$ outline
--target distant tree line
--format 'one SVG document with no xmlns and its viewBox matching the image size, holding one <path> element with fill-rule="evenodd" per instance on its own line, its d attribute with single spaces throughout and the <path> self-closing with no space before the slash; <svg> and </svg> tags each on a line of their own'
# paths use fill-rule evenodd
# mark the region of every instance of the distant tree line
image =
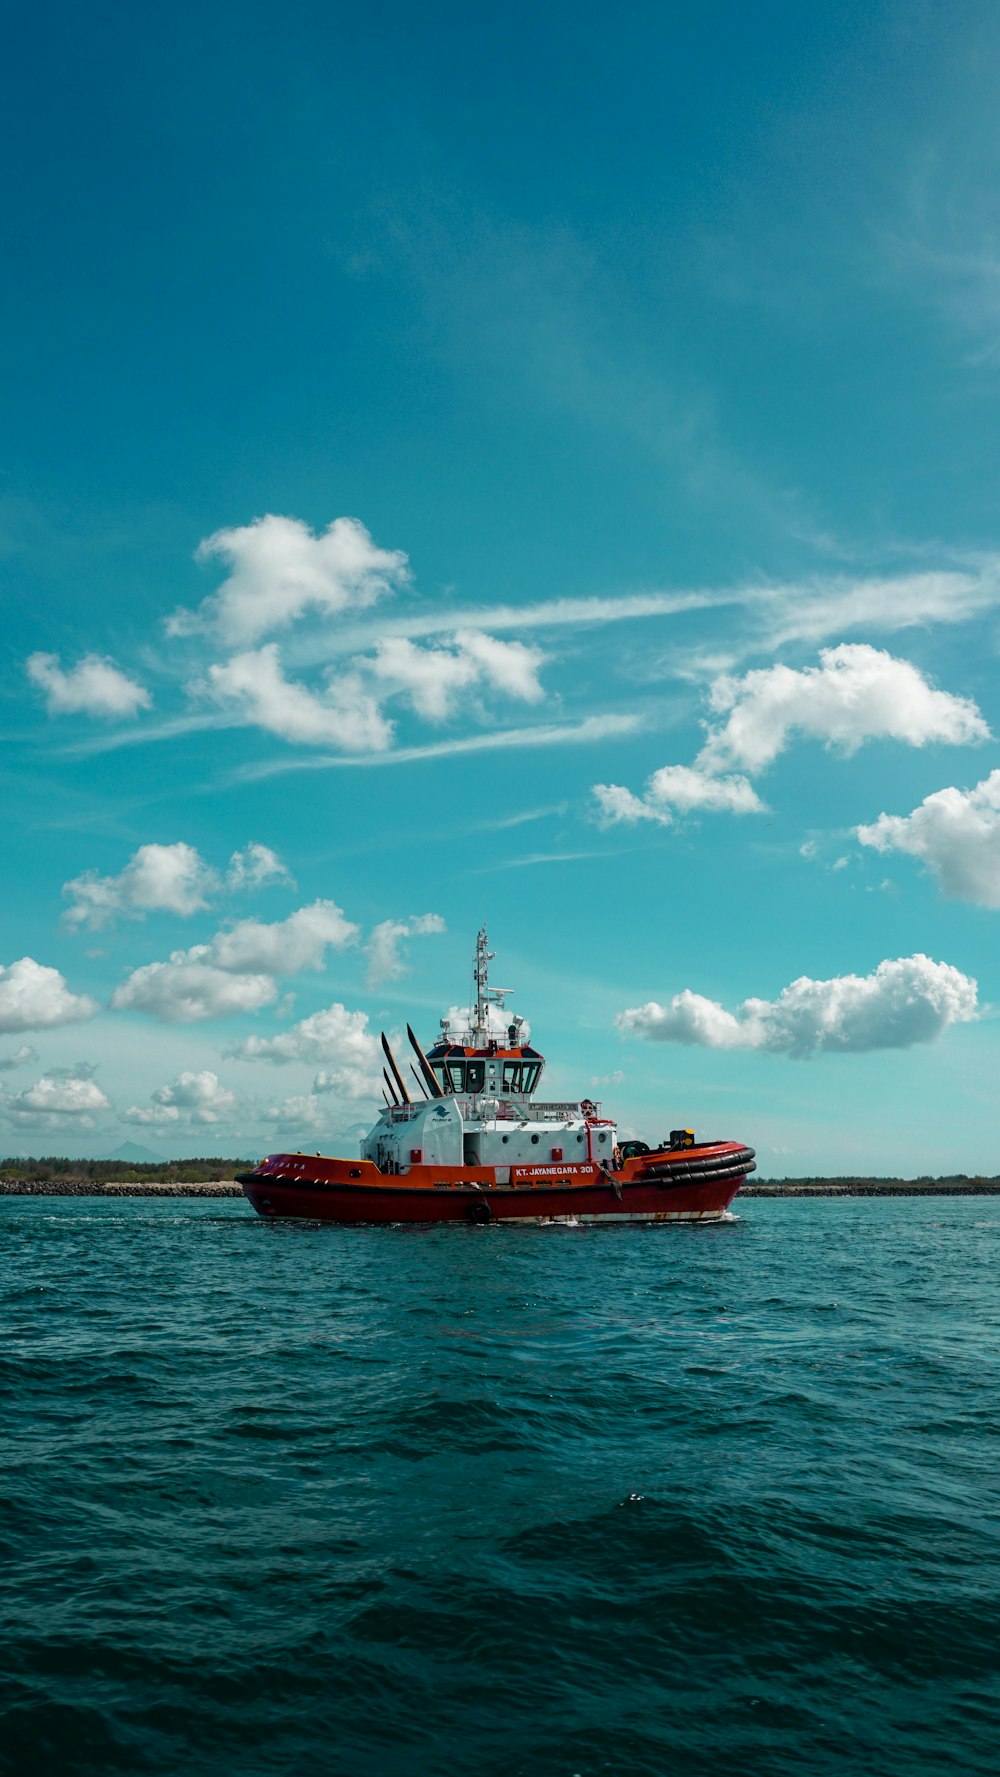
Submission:
<svg viewBox="0 0 1000 1777">
<path fill-rule="evenodd" d="M 0 1160 L 0 1178 L 45 1181 L 57 1178 L 70 1178 L 103 1183 L 169 1182 L 188 1184 L 215 1182 L 232 1179 L 237 1171 L 246 1170 L 256 1164 L 252 1159 L 211 1157 L 149 1163 L 103 1160 L 83 1160 L 54 1156 L 36 1157 L 10 1157 Z"/>
<path fill-rule="evenodd" d="M 976 1175 L 955 1174 L 951 1175 L 919 1175 L 913 1179 L 887 1175 L 833 1175 L 769 1178 L 759 1175 L 751 1178 L 751 1183 L 779 1187 L 861 1186 L 865 1185 L 892 1186 L 913 1185 L 942 1186 L 968 1184 L 996 1184 L 1000 1175 Z"/>
</svg>

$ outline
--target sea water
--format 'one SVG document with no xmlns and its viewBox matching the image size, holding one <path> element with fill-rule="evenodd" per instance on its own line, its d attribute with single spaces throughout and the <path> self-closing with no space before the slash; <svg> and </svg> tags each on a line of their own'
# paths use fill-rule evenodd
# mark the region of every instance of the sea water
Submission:
<svg viewBox="0 0 1000 1777">
<path fill-rule="evenodd" d="M 241 1201 L 1 1199 L 0 1768 L 22 1773 L 337 1773 L 345 1776 L 662 1777 L 668 1774 L 996 1773 L 1000 1753 L 1000 1199 L 737 1200 L 735 1220 L 711 1227 L 342 1228 L 260 1222 Z"/>
</svg>

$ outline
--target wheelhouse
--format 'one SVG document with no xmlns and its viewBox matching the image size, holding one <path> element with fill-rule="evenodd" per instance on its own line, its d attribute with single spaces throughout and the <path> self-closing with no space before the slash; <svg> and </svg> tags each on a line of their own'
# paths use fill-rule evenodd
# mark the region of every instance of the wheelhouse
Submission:
<svg viewBox="0 0 1000 1777">
<path fill-rule="evenodd" d="M 443 1092 L 477 1096 L 481 1094 L 500 1098 L 529 1097 L 535 1092 L 544 1064 L 543 1057 L 534 1049 L 524 1046 L 504 1050 L 493 1043 L 484 1050 L 440 1042 L 428 1052 L 427 1059 Z"/>
</svg>

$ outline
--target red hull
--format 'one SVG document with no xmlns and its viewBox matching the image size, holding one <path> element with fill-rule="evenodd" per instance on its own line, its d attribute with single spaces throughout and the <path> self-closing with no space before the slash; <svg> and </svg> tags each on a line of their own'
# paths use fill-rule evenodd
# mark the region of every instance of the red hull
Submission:
<svg viewBox="0 0 1000 1777">
<path fill-rule="evenodd" d="M 381 1174 L 371 1163 L 340 1161 L 296 1155 L 274 1156 L 240 1180 L 248 1200 L 261 1216 L 304 1218 L 341 1224 L 535 1222 L 557 1219 L 582 1221 L 717 1220 L 725 1213 L 753 1165 L 752 1152 L 732 1142 L 694 1150 L 648 1156 L 656 1165 L 628 1162 L 617 1176 L 591 1166 L 565 1167 L 561 1179 L 517 1178 L 499 1185 L 488 1170 L 441 1178 L 441 1172 L 457 1174 L 461 1169 L 417 1168 L 396 1178 Z M 439 1175 L 426 1183 L 417 1175 L 425 1171 Z"/>
</svg>

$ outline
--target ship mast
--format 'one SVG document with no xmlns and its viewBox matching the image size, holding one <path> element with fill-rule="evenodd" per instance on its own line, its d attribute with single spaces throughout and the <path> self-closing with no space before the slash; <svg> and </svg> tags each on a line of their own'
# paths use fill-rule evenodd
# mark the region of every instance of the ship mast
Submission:
<svg viewBox="0 0 1000 1777">
<path fill-rule="evenodd" d="M 497 954 L 488 950 L 487 927 L 483 925 L 477 936 L 473 967 L 473 977 L 475 990 L 474 1027 L 472 1034 L 472 1043 L 474 1048 L 485 1048 L 490 1041 L 489 1010 L 491 1005 L 497 1005 L 503 1013 L 505 999 L 513 989 L 490 989 L 489 984 L 489 963 Z"/>
</svg>

